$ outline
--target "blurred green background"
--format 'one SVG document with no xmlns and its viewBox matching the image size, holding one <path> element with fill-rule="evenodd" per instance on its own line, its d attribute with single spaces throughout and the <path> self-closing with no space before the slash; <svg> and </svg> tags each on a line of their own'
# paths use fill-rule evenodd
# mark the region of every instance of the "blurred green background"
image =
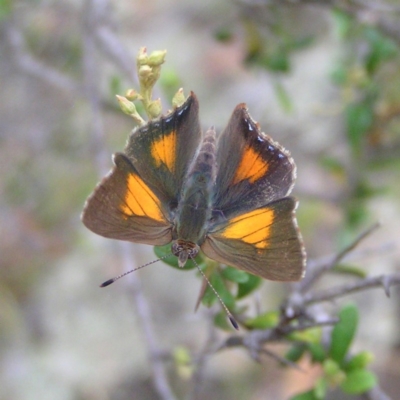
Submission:
<svg viewBox="0 0 400 400">
<path fill-rule="evenodd" d="M 299 169 L 294 195 L 300 199 L 298 218 L 310 259 L 335 253 L 372 223 L 380 219 L 382 227 L 358 247 L 349 262 L 372 276 L 399 271 L 400 221 L 400 8 L 399 1 L 348 2 L 346 9 L 335 7 L 335 2 L 290 1 L 102 1 L 4 0 L 0 2 L 1 43 L 0 70 L 1 99 L 0 116 L 0 235 L 0 399 L 26 400 L 102 399 L 156 399 L 148 360 L 146 332 L 136 309 L 128 277 L 107 289 L 98 289 L 101 282 L 123 272 L 120 249 L 111 241 L 92 234 L 79 221 L 84 202 L 104 172 L 111 168 L 111 153 L 122 150 L 134 122 L 120 112 L 114 95 L 134 86 L 135 56 L 140 46 L 169 51 L 155 97 L 161 97 L 165 113 L 171 106 L 172 95 L 180 87 L 198 94 L 203 129 L 213 125 L 221 132 L 236 104 L 246 102 L 252 115 L 266 132 L 291 152 Z M 177 368 L 170 356 L 183 347 L 199 353 L 210 339 L 209 311 L 203 307 L 193 311 L 201 281 L 194 272 L 182 272 L 158 263 L 138 272 L 149 307 L 159 348 L 165 350 L 166 369 L 175 391 L 183 398 L 190 389 L 190 369 Z M 311 386 L 320 371 L 304 362 L 306 373 L 283 368 L 269 357 L 258 366 L 244 350 L 230 350 L 211 356 L 205 370 L 201 398 L 236 399 L 284 399 Z M 373 350 L 376 358 L 372 366 L 386 392 L 395 398 L 400 390 L 400 338 L 399 289 L 393 288 L 390 301 L 381 289 L 351 296 L 360 307 L 360 325 L 356 348 Z M 265 310 L 277 308 L 287 289 L 285 284 L 265 282 L 248 306 Z M 128 248 L 131 264 L 135 267 L 156 258 L 150 247 L 131 244 Z M 344 280 L 332 273 L 320 286 L 327 287 Z M 211 338 L 217 344 L 226 333 L 214 332 Z M 285 346 L 279 345 L 271 347 L 279 353 Z"/>
</svg>

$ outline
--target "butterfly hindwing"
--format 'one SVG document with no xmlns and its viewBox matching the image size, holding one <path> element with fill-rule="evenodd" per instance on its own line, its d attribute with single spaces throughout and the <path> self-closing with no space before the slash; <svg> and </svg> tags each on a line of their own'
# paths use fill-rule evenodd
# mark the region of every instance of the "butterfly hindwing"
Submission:
<svg viewBox="0 0 400 400">
<path fill-rule="evenodd" d="M 300 239 L 294 213 L 297 203 L 291 196 L 270 203 L 266 206 L 238 215 L 225 222 L 210 228 L 205 241 L 200 248 L 210 258 L 225 264 L 233 266 L 245 271 L 269 280 L 286 281 L 293 281 L 298 280 L 304 275 L 304 261 L 305 257 L 303 245 Z"/>
<path fill-rule="evenodd" d="M 163 245 L 168 243 L 172 240 L 171 231 L 171 223 L 168 218 L 168 212 L 149 186 L 145 183 L 127 157 L 121 153 L 115 153 L 114 158 L 114 167 L 109 173 L 98 185 L 93 193 L 86 202 L 82 215 L 82 220 L 86 227 L 96 233 L 105 237 L 153 245 Z"/>
</svg>

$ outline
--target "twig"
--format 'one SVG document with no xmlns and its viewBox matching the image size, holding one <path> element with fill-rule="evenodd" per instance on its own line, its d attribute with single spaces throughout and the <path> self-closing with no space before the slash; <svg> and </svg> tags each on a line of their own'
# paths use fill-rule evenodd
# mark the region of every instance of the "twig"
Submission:
<svg viewBox="0 0 400 400">
<path fill-rule="evenodd" d="M 212 315 L 210 310 L 210 318 L 207 318 L 208 328 L 208 334 L 205 342 L 202 349 L 200 350 L 196 359 L 194 359 L 193 365 L 195 369 L 194 372 L 191 383 L 191 391 L 188 397 L 188 400 L 195 400 L 203 398 L 201 390 L 204 382 L 204 373 L 207 361 L 209 357 L 215 353 L 215 344 L 217 341 L 216 328 L 213 321 Z"/>
<path fill-rule="evenodd" d="M 304 279 L 300 282 L 298 284 L 294 285 L 295 289 L 301 293 L 304 293 L 308 291 L 324 273 L 330 270 L 336 266 L 344 257 L 358 246 L 363 240 L 374 232 L 380 225 L 379 223 L 376 223 L 362 233 L 349 245 L 337 254 L 328 262 L 317 267 L 312 270 L 308 270 L 306 275 Z"/>
<path fill-rule="evenodd" d="M 277 361 L 281 364 L 283 364 L 299 371 L 304 371 L 299 365 L 269 350 L 270 349 L 263 348 L 261 351 L 262 354 L 265 354 Z"/>
<path fill-rule="evenodd" d="M 349 284 L 340 285 L 336 287 L 325 289 L 323 291 L 312 293 L 308 293 L 304 295 L 304 303 L 308 305 L 331 300 L 360 291 L 371 288 L 383 287 L 387 296 L 390 297 L 390 293 L 389 291 L 391 286 L 400 284 L 400 273 L 389 275 L 384 275 L 366 278 Z"/>
<path fill-rule="evenodd" d="M 327 326 L 332 326 L 338 322 L 338 318 L 333 318 L 328 320 L 313 322 L 307 324 L 297 325 L 278 326 L 272 329 L 262 330 L 255 330 L 250 332 L 245 336 L 241 336 L 233 335 L 226 339 L 219 348 L 218 350 L 233 347 L 244 347 L 248 349 L 253 358 L 257 360 L 259 359 L 259 353 L 262 349 L 262 345 L 269 342 L 273 342 L 285 340 L 287 335 L 294 332 L 306 330 L 311 328 Z"/>
<path fill-rule="evenodd" d="M 152 372 L 155 389 L 162 400 L 175 400 L 175 397 L 169 385 L 164 366 L 163 359 L 161 356 L 162 352 L 159 347 L 152 322 L 150 307 L 142 290 L 139 274 L 131 274 L 129 281 L 135 305 L 144 333 L 144 338 L 146 342 L 149 355 L 149 361 Z M 132 257 L 128 242 L 118 242 L 118 246 L 119 252 L 122 256 L 123 265 L 123 269 L 127 271 L 133 268 L 131 263 Z"/>
</svg>

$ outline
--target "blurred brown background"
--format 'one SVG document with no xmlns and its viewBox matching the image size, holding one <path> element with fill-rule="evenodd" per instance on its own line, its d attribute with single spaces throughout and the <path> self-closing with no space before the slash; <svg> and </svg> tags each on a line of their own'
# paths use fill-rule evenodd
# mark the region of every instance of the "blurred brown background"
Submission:
<svg viewBox="0 0 400 400">
<path fill-rule="evenodd" d="M 352 41 L 341 38 L 341 23 L 327 1 L 318 6 L 312 2 L 192 1 L 157 0 L 135 1 L 27 1 L 1 2 L 0 81 L 1 88 L 0 127 L 0 227 L 1 231 L 0 254 L 0 399 L 27 400 L 102 399 L 158 399 L 151 382 L 152 367 L 148 360 L 149 333 L 140 315 L 144 305 L 132 293 L 131 278 L 127 278 L 104 290 L 97 286 L 103 281 L 124 271 L 123 257 L 128 257 L 133 268 L 155 258 L 152 248 L 133 244 L 123 248 L 86 230 L 79 219 L 84 202 L 100 178 L 111 166 L 111 153 L 122 149 L 133 122 L 119 111 L 114 96 L 135 85 L 135 56 L 140 46 L 169 51 L 156 96 L 162 97 L 165 113 L 170 106 L 171 96 L 180 87 L 198 94 L 203 128 L 214 125 L 220 132 L 237 103 L 246 102 L 253 117 L 265 131 L 291 151 L 299 170 L 294 194 L 300 199 L 299 220 L 310 259 L 335 253 L 374 221 L 382 220 L 382 227 L 359 246 L 351 262 L 372 275 L 399 271 L 400 119 L 400 62 L 397 50 L 365 78 L 363 59 L 370 43 L 354 31 Z M 200 284 L 195 272 L 180 272 L 159 263 L 138 272 L 133 285 L 141 284 L 155 336 L 156 348 L 165 351 L 167 373 L 180 399 L 190 392 L 190 370 L 177 370 L 169 357 L 180 345 L 200 353 L 207 340 L 217 343 L 225 334 L 217 331 L 209 338 L 209 312 L 203 307 L 195 314 L 193 310 Z M 304 373 L 283 368 L 267 357 L 262 365 L 255 364 L 244 350 L 229 350 L 208 358 L 202 389 L 202 398 L 229 399 L 283 399 L 310 386 L 319 372 L 311 369 Z M 372 350 L 377 358 L 371 367 L 380 377 L 380 386 L 395 399 L 399 391 L 399 288 L 393 288 L 391 300 L 379 289 L 350 297 L 362 307 L 356 349 Z M 348 104 L 364 95 L 365 85 L 373 83 L 379 90 L 375 94 L 365 142 L 357 149 L 346 134 L 349 130 Z M 368 24 L 381 28 L 380 21 L 400 21 L 399 2 L 370 1 L 365 9 L 354 3 L 352 24 Z M 265 282 L 255 298 L 262 310 L 275 309 L 285 294 L 285 284 Z M 343 279 L 332 275 L 332 279 L 321 282 L 326 288 Z M 396 46 L 400 40 L 391 30 L 385 32 Z M 345 83 L 336 77 L 346 71 Z"/>
</svg>

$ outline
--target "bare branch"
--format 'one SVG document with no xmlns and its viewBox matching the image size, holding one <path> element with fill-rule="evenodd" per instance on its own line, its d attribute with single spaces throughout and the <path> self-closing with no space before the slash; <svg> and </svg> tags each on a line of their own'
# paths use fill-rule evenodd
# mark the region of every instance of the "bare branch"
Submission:
<svg viewBox="0 0 400 400">
<path fill-rule="evenodd" d="M 299 331 L 303 331 L 312 328 L 326 326 L 332 326 L 338 322 L 338 318 L 332 318 L 327 320 L 298 325 L 289 325 L 283 326 L 279 325 L 273 329 L 261 330 L 254 330 L 243 336 L 232 335 L 224 341 L 218 350 L 220 350 L 231 347 L 244 347 L 248 349 L 251 356 L 257 360 L 259 360 L 259 354 L 262 349 L 262 347 L 265 343 L 286 340 L 286 336 L 291 333 Z"/>
<path fill-rule="evenodd" d="M 162 400 L 175 400 L 175 397 L 169 385 L 164 366 L 163 357 L 160 356 L 164 354 L 158 345 L 158 341 L 155 334 L 152 320 L 150 307 L 142 290 L 139 274 L 130 274 L 129 287 L 132 290 L 135 306 L 143 328 L 144 334 L 144 338 L 146 342 L 149 355 L 149 361 L 152 371 L 155 388 L 157 392 Z M 131 257 L 131 253 L 128 242 L 118 242 L 119 254 L 122 255 L 124 270 L 128 271 L 128 270 L 132 269 Z"/>
<path fill-rule="evenodd" d="M 340 252 L 334 256 L 326 263 L 315 267 L 312 270 L 308 269 L 305 278 L 300 282 L 294 286 L 297 291 L 304 293 L 308 290 L 315 284 L 317 280 L 321 278 L 324 273 L 330 270 L 336 266 L 344 257 L 358 246 L 363 240 L 374 232 L 381 225 L 378 223 L 376 223 L 362 233 L 351 243 Z"/>
<path fill-rule="evenodd" d="M 383 275 L 375 277 L 370 277 L 353 283 L 342 285 L 336 287 L 325 289 L 322 291 L 314 293 L 309 293 L 304 295 L 304 302 L 306 305 L 332 300 L 353 293 L 372 288 L 383 287 L 387 296 L 390 297 L 389 289 L 392 286 L 400 284 L 400 273 L 389 275 Z"/>
<path fill-rule="evenodd" d="M 188 397 L 188 400 L 192 400 L 203 399 L 201 389 L 204 383 L 204 377 L 205 369 L 208 358 L 214 354 L 216 350 L 215 345 L 217 341 L 217 331 L 210 311 L 210 318 L 207 318 L 208 330 L 208 334 L 205 342 L 202 349 L 199 352 L 193 363 L 194 367 L 194 373 L 192 378 L 191 387 L 191 391 Z"/>
</svg>

